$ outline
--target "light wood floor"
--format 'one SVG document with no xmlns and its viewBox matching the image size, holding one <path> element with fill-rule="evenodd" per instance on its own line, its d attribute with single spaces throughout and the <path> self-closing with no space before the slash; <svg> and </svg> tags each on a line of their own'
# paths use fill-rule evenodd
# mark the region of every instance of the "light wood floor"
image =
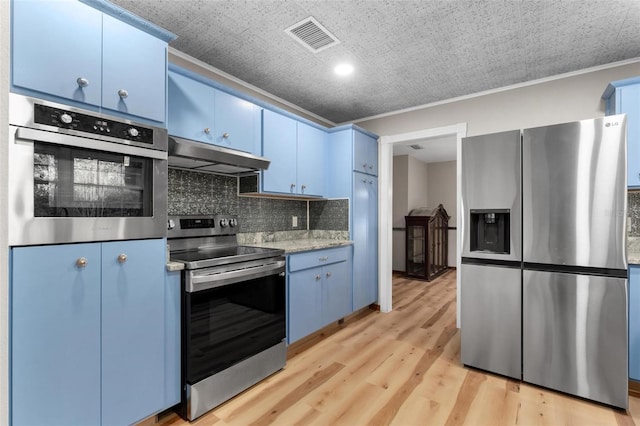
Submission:
<svg viewBox="0 0 640 426">
<path fill-rule="evenodd" d="M 291 346 L 286 368 L 192 423 L 199 426 L 210 425 L 517 425 L 640 425 L 640 399 L 631 398 L 628 413 L 461 366 L 459 361 L 460 335 L 455 323 L 456 301 L 455 270 L 429 283 L 410 280 L 396 274 L 393 280 L 393 311 L 387 314 L 367 310 L 307 342 Z M 165 419 L 165 423 L 175 426 L 188 424 L 175 416 Z"/>
</svg>

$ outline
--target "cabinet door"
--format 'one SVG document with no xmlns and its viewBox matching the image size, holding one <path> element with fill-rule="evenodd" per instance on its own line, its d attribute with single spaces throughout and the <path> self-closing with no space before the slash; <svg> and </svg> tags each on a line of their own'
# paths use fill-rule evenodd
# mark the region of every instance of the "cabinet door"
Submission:
<svg viewBox="0 0 640 426">
<path fill-rule="evenodd" d="M 164 387 L 165 393 L 164 408 L 170 407 L 180 402 L 181 394 L 180 382 L 181 366 L 181 311 L 180 307 L 181 295 L 181 275 L 180 271 L 165 272 L 165 321 L 164 325 L 165 337 L 165 355 L 164 359 L 165 371 L 164 377 L 165 379 Z"/>
<path fill-rule="evenodd" d="M 80 2 L 16 0 L 12 4 L 12 82 L 14 86 L 41 92 L 63 98 L 98 106 L 101 102 L 102 56 L 102 13 Z M 78 78 L 86 79 L 89 84 L 85 87 L 79 87 Z"/>
<path fill-rule="evenodd" d="M 627 185 L 631 187 L 640 187 L 640 84 L 625 86 L 617 90 L 620 109 L 617 113 L 627 113 L 627 150 L 628 172 L 628 180 Z"/>
<path fill-rule="evenodd" d="M 296 192 L 299 194 L 321 196 L 325 194 L 325 181 L 327 148 L 327 133 L 324 131 L 311 126 L 307 124 L 298 122 L 297 127 L 297 183 L 298 187 Z"/>
<path fill-rule="evenodd" d="M 165 398 L 164 389 L 164 310 L 166 247 L 164 239 L 104 243 L 102 257 L 102 413 L 103 424 L 129 424 L 138 421 L 163 408 Z"/>
<path fill-rule="evenodd" d="M 11 420 L 14 425 L 58 424 L 100 425 L 100 244 L 72 244 L 67 245 L 18 248 L 12 250 L 11 305 Z M 77 261 L 82 258 L 87 259 L 84 267 Z"/>
<path fill-rule="evenodd" d="M 252 153 L 257 155 L 261 155 L 260 143 L 261 109 L 256 105 L 250 102 L 219 90 L 215 90 L 215 108 L 214 119 L 215 129 L 213 137 L 215 144 L 230 148 Z"/>
<path fill-rule="evenodd" d="M 102 101 L 103 107 L 160 122 L 165 122 L 166 99 L 167 43 L 145 32 L 120 21 L 104 13 L 103 20 L 103 68 Z"/>
<path fill-rule="evenodd" d="M 353 186 L 353 212 L 352 221 L 354 245 L 353 266 L 353 311 L 357 310 L 377 301 L 377 178 L 354 171 Z"/>
<path fill-rule="evenodd" d="M 289 117 L 267 110 L 263 110 L 263 155 L 272 161 L 267 170 L 263 171 L 262 190 L 266 192 L 293 193 L 297 193 L 296 178 L 296 160 L 297 122 Z"/>
<path fill-rule="evenodd" d="M 209 143 L 214 142 L 214 124 L 213 120 L 215 89 L 198 81 L 174 72 L 168 72 L 168 114 L 167 123 L 169 134 L 192 140 Z"/>
<path fill-rule="evenodd" d="M 297 272 L 290 273 L 288 277 L 289 284 L 288 315 L 288 342 L 292 343 L 303 337 L 308 335 L 322 327 L 322 268 L 313 268 Z"/>
<path fill-rule="evenodd" d="M 324 266 L 322 271 L 323 275 L 323 299 L 322 303 L 323 309 L 322 318 L 323 316 L 323 325 L 325 325 L 343 318 L 352 312 L 352 296 L 351 273 L 351 262 L 350 260 Z"/>
<path fill-rule="evenodd" d="M 629 358 L 629 377 L 634 380 L 640 381 L 640 266 L 632 265 L 629 269 Z"/>
<path fill-rule="evenodd" d="M 358 131 L 353 131 L 354 137 L 353 143 L 354 149 L 354 159 L 353 170 L 373 175 L 377 175 L 378 170 L 377 159 L 377 140 Z"/>
</svg>

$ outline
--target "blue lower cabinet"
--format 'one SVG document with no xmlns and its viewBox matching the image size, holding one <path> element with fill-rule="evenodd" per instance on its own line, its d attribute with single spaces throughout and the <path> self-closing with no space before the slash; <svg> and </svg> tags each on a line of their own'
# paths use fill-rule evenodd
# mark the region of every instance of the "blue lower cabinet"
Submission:
<svg viewBox="0 0 640 426">
<path fill-rule="evenodd" d="M 15 248 L 11 252 L 11 421 L 13 425 L 51 424 L 104 425 L 129 424 L 139 421 L 173 404 L 176 396 L 171 394 L 171 404 L 167 405 L 166 383 L 176 379 L 167 380 L 167 334 L 176 341 L 174 334 L 167 332 L 167 326 L 179 327 L 178 295 L 167 295 L 165 276 L 165 239 Z M 179 358 L 171 360 L 174 374 L 179 368 Z M 176 323 L 169 324 L 168 312 Z"/>
<path fill-rule="evenodd" d="M 640 381 L 640 265 L 631 265 L 629 269 L 629 358 L 629 377 L 634 380 Z"/>
<path fill-rule="evenodd" d="M 288 313 L 287 317 L 288 327 L 288 343 L 292 343 L 320 329 L 330 323 L 338 320 L 352 313 L 352 284 L 351 280 L 352 270 L 352 246 L 338 248 L 305 252 L 288 256 Z"/>
<path fill-rule="evenodd" d="M 164 387 L 165 392 L 164 407 L 170 407 L 180 402 L 181 398 L 181 369 L 181 304 L 181 271 L 166 272 L 165 274 L 165 347 L 164 368 L 165 372 L 164 376 L 165 380 Z"/>
</svg>

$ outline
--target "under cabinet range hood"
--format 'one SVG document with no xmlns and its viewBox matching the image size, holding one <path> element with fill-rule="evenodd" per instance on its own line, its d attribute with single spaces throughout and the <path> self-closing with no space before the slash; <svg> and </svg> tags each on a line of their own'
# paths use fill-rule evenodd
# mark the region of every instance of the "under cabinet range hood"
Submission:
<svg viewBox="0 0 640 426">
<path fill-rule="evenodd" d="M 173 167 L 204 172 L 211 172 L 227 174 L 238 174 L 268 169 L 271 160 L 245 152 L 209 144 L 184 139 L 173 136 L 169 136 L 168 141 L 168 166 Z"/>
</svg>

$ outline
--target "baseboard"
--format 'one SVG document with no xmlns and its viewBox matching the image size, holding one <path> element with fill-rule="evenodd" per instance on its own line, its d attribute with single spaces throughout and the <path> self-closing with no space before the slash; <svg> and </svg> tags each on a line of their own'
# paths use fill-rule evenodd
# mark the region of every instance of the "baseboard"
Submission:
<svg viewBox="0 0 640 426">
<path fill-rule="evenodd" d="M 629 396 L 635 397 L 636 398 L 640 398 L 640 382 L 632 380 L 629 380 L 628 390 Z"/>
</svg>

